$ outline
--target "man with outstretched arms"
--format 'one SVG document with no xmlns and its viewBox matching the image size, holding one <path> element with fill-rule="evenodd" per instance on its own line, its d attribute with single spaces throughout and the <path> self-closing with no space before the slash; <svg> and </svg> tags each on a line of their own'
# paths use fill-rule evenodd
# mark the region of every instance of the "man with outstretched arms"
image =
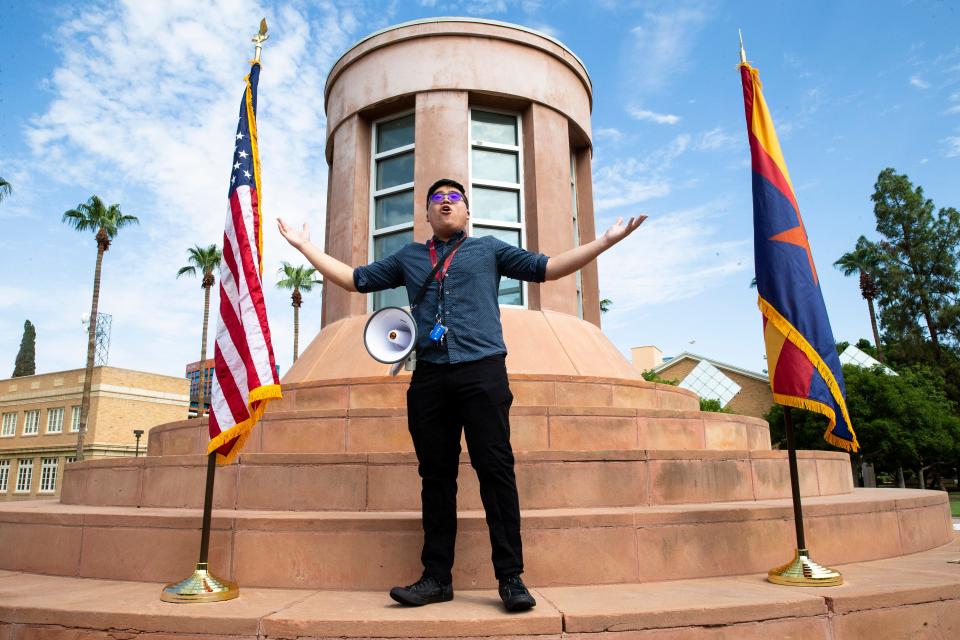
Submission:
<svg viewBox="0 0 960 640">
<path fill-rule="evenodd" d="M 408 423 L 422 478 L 423 576 L 410 586 L 393 588 L 389 595 L 400 604 L 415 606 L 452 600 L 452 573 L 457 522 L 456 499 L 461 432 L 463 428 L 472 466 L 477 473 L 491 541 L 493 565 L 503 603 L 508 611 L 523 611 L 537 604 L 519 576 L 523 571 L 519 505 L 509 433 L 509 410 L 513 399 L 508 383 L 498 300 L 500 276 L 535 282 L 554 280 L 577 271 L 638 228 L 646 216 L 631 218 L 625 225 L 621 218 L 598 239 L 553 257 L 532 253 L 492 237 L 467 237 L 470 212 L 464 186 L 451 179 L 440 179 L 429 188 L 425 215 L 435 235 L 425 243 L 410 243 L 394 254 L 356 269 L 320 251 L 310 241 L 306 223 L 299 231 L 278 219 L 279 232 L 329 281 L 349 291 L 365 293 L 405 286 L 412 302 L 436 266 L 436 271 L 420 302 L 412 310 L 418 329 L 416 365 L 407 394 Z"/>
</svg>

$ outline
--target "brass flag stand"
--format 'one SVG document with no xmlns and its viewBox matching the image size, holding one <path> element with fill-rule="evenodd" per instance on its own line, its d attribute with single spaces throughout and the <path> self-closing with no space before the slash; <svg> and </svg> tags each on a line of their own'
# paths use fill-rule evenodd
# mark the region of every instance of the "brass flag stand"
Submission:
<svg viewBox="0 0 960 640">
<path fill-rule="evenodd" d="M 161 591 L 161 600 L 166 602 L 185 603 L 213 602 L 233 599 L 239 597 L 239 587 L 233 582 L 213 576 L 208 570 L 208 558 L 212 511 L 212 505 L 217 453 L 214 451 L 208 455 L 205 495 L 204 501 L 199 560 L 192 575 L 181 581 L 168 584 Z"/>
<path fill-rule="evenodd" d="M 201 534 L 201 540 L 199 558 L 194 571 L 190 576 L 180 581 L 168 584 L 163 589 L 160 596 L 162 601 L 174 603 L 199 603 L 223 601 L 239 597 L 239 586 L 235 583 L 215 576 L 208 570 L 208 561 L 214 484 L 217 456 L 217 451 L 211 451 L 208 456 Z M 252 63 L 259 65 L 263 42 L 268 39 L 266 19 L 261 19 L 259 32 L 252 39 L 255 45 L 255 57 Z"/>
<path fill-rule="evenodd" d="M 837 586 L 843 583 L 842 575 L 833 569 L 821 566 L 810 558 L 805 541 L 796 452 L 795 437 L 790 407 L 784 406 L 784 418 L 788 447 L 788 456 L 797 544 L 794 559 L 785 565 L 772 569 L 768 573 L 768 581 L 777 584 L 793 586 Z"/>
</svg>

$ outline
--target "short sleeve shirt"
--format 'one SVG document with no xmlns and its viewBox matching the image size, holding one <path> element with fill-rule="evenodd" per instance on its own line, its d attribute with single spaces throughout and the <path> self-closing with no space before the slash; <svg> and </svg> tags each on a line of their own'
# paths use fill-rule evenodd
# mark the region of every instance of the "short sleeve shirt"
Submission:
<svg viewBox="0 0 960 640">
<path fill-rule="evenodd" d="M 510 245 L 492 236 L 466 237 L 452 259 L 443 284 L 443 323 L 448 329 L 445 342 L 439 345 L 428 337 L 435 323 L 439 304 L 440 286 L 436 278 L 432 279 L 422 301 L 412 312 L 418 329 L 417 359 L 439 364 L 467 362 L 507 353 L 503 338 L 498 299 L 500 280 L 502 276 L 525 281 L 544 282 L 548 257 Z M 405 286 L 409 301 L 413 300 L 433 266 L 428 243 L 410 243 L 395 253 L 371 264 L 356 268 L 353 273 L 354 283 L 358 291 L 365 293 Z M 445 243 L 434 238 L 438 261 L 445 260 L 464 233 L 460 232 Z"/>
</svg>

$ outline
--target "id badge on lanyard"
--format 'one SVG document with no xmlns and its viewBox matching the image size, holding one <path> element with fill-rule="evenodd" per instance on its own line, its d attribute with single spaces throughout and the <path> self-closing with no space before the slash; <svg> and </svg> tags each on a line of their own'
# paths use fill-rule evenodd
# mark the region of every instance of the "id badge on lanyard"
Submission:
<svg viewBox="0 0 960 640">
<path fill-rule="evenodd" d="M 442 344 L 445 340 L 448 329 L 443 322 L 443 308 L 444 288 L 445 278 L 453 258 L 463 240 L 461 239 L 456 245 L 444 261 L 443 267 L 437 273 L 435 277 L 440 284 L 438 295 L 438 306 L 435 318 L 435 323 L 429 334 L 430 339 L 438 346 Z M 431 240 L 429 246 L 432 267 L 436 267 L 438 258 L 434 242 Z"/>
</svg>

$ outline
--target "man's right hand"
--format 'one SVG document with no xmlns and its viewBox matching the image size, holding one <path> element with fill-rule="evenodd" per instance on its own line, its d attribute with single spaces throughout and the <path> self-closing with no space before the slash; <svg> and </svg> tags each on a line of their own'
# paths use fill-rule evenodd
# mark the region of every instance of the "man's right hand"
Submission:
<svg viewBox="0 0 960 640">
<path fill-rule="evenodd" d="M 310 242 L 310 236 L 307 223 L 304 223 L 300 231 L 288 225 L 278 216 L 277 221 L 278 228 L 281 234 L 291 245 L 299 250 Z"/>
</svg>

